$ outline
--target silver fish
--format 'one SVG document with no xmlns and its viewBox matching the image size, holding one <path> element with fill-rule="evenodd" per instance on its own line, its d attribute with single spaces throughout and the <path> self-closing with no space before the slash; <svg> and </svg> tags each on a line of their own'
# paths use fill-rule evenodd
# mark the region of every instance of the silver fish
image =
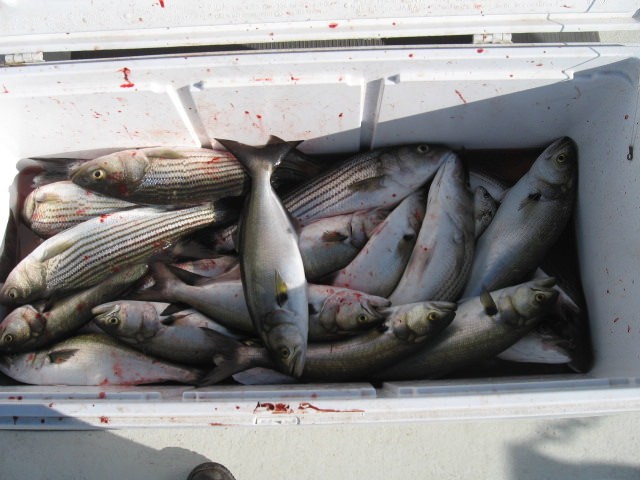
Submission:
<svg viewBox="0 0 640 480">
<path fill-rule="evenodd" d="M 473 192 L 479 187 L 484 188 L 496 202 L 500 203 L 508 191 L 509 187 L 506 183 L 480 170 L 474 169 L 472 166 L 469 171 L 469 182 L 470 188 Z"/>
<path fill-rule="evenodd" d="M 300 232 L 299 245 L 305 269 L 305 273 L 308 280 L 317 280 L 345 266 L 354 259 L 369 238 L 376 226 L 382 222 L 389 212 L 383 209 L 372 209 L 317 220 L 302 228 Z"/>
<path fill-rule="evenodd" d="M 463 297 L 477 296 L 485 289 L 490 291 L 511 285 L 522 280 L 539 265 L 548 250 L 557 240 L 565 227 L 570 216 L 575 202 L 577 162 L 575 145 L 570 139 L 565 137 L 554 142 L 539 156 L 530 169 L 509 191 L 504 198 L 492 222 L 478 240 L 471 272 Z"/>
<path fill-rule="evenodd" d="M 385 297 L 393 291 L 401 277 L 413 250 L 425 212 L 426 200 L 424 191 L 420 190 L 408 196 L 375 228 L 366 244 L 358 254 L 348 265 L 332 275 L 329 283 L 335 286 L 339 286 Z"/>
<path fill-rule="evenodd" d="M 315 178 L 302 184 L 291 192 L 283 197 L 283 205 L 303 226 L 316 219 L 372 208 L 392 208 L 410 194 L 428 182 L 435 174 L 441 163 L 454 153 L 444 147 L 422 144 L 397 147 L 389 147 L 358 154 Z"/>
<path fill-rule="evenodd" d="M 162 311 L 166 309 L 166 304 L 134 301 L 116 301 L 103 304 L 93 308 L 94 322 L 105 332 L 148 355 L 179 363 L 199 365 L 209 365 L 213 362 L 214 356 L 223 353 L 227 354 L 242 344 L 233 338 L 233 334 L 202 314 L 194 310 L 185 310 L 172 315 L 162 315 Z"/>
<path fill-rule="evenodd" d="M 218 139 L 247 169 L 251 178 L 251 187 L 242 216 L 239 234 L 240 265 L 246 302 L 256 330 L 275 359 L 290 374 L 298 378 L 303 371 L 306 355 L 309 324 L 306 280 L 296 232 L 288 213 L 273 190 L 270 181 L 274 169 L 296 144 L 292 143 L 270 143 L 261 148 L 252 147 L 234 141 Z"/>
<path fill-rule="evenodd" d="M 238 266 L 238 257 L 227 255 L 220 255 L 213 258 L 205 258 L 197 260 L 175 263 L 175 267 L 200 276 L 210 278 L 214 278 L 219 276 Z"/>
<path fill-rule="evenodd" d="M 522 363 L 563 364 L 568 364 L 571 360 L 570 353 L 566 350 L 567 342 L 559 336 L 548 330 L 544 330 L 537 328 L 524 336 L 510 347 L 497 355 L 497 358 L 507 361 Z"/>
<path fill-rule="evenodd" d="M 29 193 L 24 202 L 21 213 L 24 222 L 34 233 L 43 238 L 48 238 L 76 225 L 99 215 L 135 207 L 136 204 L 99 194 L 85 189 L 69 181 L 61 181 L 41 186 Z"/>
<path fill-rule="evenodd" d="M 498 208 L 498 204 L 496 201 L 483 186 L 477 186 L 474 192 L 474 210 L 475 232 L 475 238 L 477 239 L 486 229 L 493 219 Z"/>
<path fill-rule="evenodd" d="M 228 212 L 211 204 L 205 204 L 200 206 L 170 211 L 154 208 L 140 208 L 105 214 L 82 223 L 44 241 L 20 262 L 10 273 L 0 291 L 0 301 L 11 303 L 25 303 L 38 298 L 47 298 L 55 292 L 60 293 L 88 287 L 96 284 L 115 272 L 134 264 L 147 262 L 151 257 L 168 249 L 183 236 L 201 227 L 227 219 Z"/>
<path fill-rule="evenodd" d="M 459 304 L 454 321 L 444 332 L 428 343 L 416 354 L 386 369 L 376 373 L 375 378 L 381 380 L 399 380 L 437 378 L 484 359 L 491 358 L 506 349 L 531 330 L 551 307 L 557 296 L 557 292 L 552 287 L 556 282 L 552 279 L 533 281 L 495 291 L 490 294 L 486 292 L 480 297 L 471 298 Z"/>
<path fill-rule="evenodd" d="M 475 241 L 475 228 L 473 216 L 473 198 L 466 185 L 466 174 L 461 160 L 456 156 L 450 156 L 441 166 L 429 189 L 426 211 L 418 236 L 405 270 L 389 298 L 394 305 L 432 300 L 455 301 L 464 287 L 470 271 Z"/>
<path fill-rule="evenodd" d="M 105 334 L 87 334 L 75 336 L 44 349 L 27 353 L 0 355 L 0 372 L 20 382 L 37 385 L 82 385 L 87 386 L 96 385 L 139 385 L 172 381 L 188 384 L 197 384 L 202 376 L 202 370 L 163 361 L 149 357 L 128 346 L 122 344 Z"/>
<path fill-rule="evenodd" d="M 455 316 L 456 304 L 448 302 L 425 302 L 385 308 L 385 321 L 381 329 L 375 329 L 351 339 L 337 342 L 309 344 L 305 366 L 302 376 L 304 380 L 336 381 L 365 379 L 374 372 L 410 355 L 420 349 L 423 343 L 439 336 L 451 322 Z M 231 358 L 218 359 L 216 366 L 203 380 L 204 385 L 218 382 L 226 377 L 254 367 L 274 368 L 264 348 L 248 347 L 237 350 Z"/>
<path fill-rule="evenodd" d="M 223 278 L 191 285 L 179 280 L 171 271 L 162 265 L 154 265 L 155 287 L 135 296 L 140 299 L 188 304 L 233 331 L 243 332 L 248 335 L 257 335 L 247 306 L 241 280 L 231 275 L 229 279 Z M 340 336 L 352 334 L 379 324 L 383 318 L 378 310 L 383 307 L 390 305 L 387 299 L 348 289 L 307 283 L 307 293 L 309 320 L 309 328 L 308 337 L 310 341 L 324 341 Z"/>
<path fill-rule="evenodd" d="M 144 275 L 147 270 L 147 266 L 143 264 L 133 266 L 116 273 L 95 286 L 56 301 L 53 305 L 48 306 L 40 304 L 32 305 L 23 305 L 13 310 L 0 324 L 0 351 L 9 352 L 22 352 L 32 350 L 52 344 L 73 333 L 92 319 L 91 309 L 96 306 L 115 297 Z"/>
<path fill-rule="evenodd" d="M 85 188 L 111 196 L 140 204 L 185 206 L 214 201 L 224 197 L 244 195 L 249 189 L 249 177 L 235 157 L 228 151 L 199 148 L 177 147 L 154 147 L 120 151 L 94 159 L 76 168 L 71 175 L 72 181 Z M 307 179 L 311 174 L 321 171 L 318 165 L 307 161 L 303 156 L 297 155 L 287 162 L 287 166 L 274 175 L 285 180 L 290 177 Z"/>
</svg>

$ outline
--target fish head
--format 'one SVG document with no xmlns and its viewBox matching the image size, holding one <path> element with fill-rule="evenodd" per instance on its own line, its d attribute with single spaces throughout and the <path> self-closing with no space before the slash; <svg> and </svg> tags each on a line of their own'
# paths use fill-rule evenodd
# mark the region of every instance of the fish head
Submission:
<svg viewBox="0 0 640 480">
<path fill-rule="evenodd" d="M 284 372 L 299 379 L 303 372 L 306 357 L 307 345 L 307 337 L 299 326 L 293 321 L 291 312 L 283 309 L 277 309 L 271 313 L 263 324 L 266 327 L 264 333 L 265 343 L 273 358 L 284 370 Z"/>
<path fill-rule="evenodd" d="M 128 316 L 127 308 L 123 307 L 122 303 L 117 301 L 102 304 L 92 308 L 92 313 L 94 317 L 94 322 L 104 331 L 114 336 L 126 336 L 129 331 L 135 331 L 135 327 L 141 322 L 135 322 L 135 315 Z"/>
<path fill-rule="evenodd" d="M 71 174 L 71 180 L 78 185 L 89 190 L 105 193 L 115 193 L 120 197 L 126 197 L 133 193 L 136 187 L 140 184 L 148 166 L 148 160 L 144 152 L 137 150 L 126 150 L 97 158 L 82 165 Z"/>
<path fill-rule="evenodd" d="M 427 337 L 432 336 L 441 331 L 453 321 L 457 307 L 456 303 L 439 301 L 428 301 L 408 304 L 390 308 L 387 322 L 390 326 L 395 337 L 406 342 L 413 343 L 418 343 L 424 341 Z"/>
<path fill-rule="evenodd" d="M 29 193 L 25 199 L 22 208 L 22 218 L 25 224 L 30 228 L 36 212 L 37 204 L 37 200 L 36 198 L 38 190 L 36 189 Z"/>
<path fill-rule="evenodd" d="M 558 292 L 554 287 L 556 283 L 554 277 L 549 278 L 534 280 L 519 286 L 511 296 L 511 305 L 518 314 L 513 318 L 509 317 L 508 322 L 515 326 L 528 326 L 534 323 L 542 315 L 550 311 L 558 297 Z"/>
<path fill-rule="evenodd" d="M 42 314 L 30 304 L 16 308 L 0 323 L 0 351 L 11 352 L 16 351 L 28 341 L 42 333 L 43 327 Z"/>
<path fill-rule="evenodd" d="M 423 143 L 403 146 L 395 150 L 395 155 L 387 155 L 381 156 L 381 160 L 385 169 L 389 171 L 403 172 L 403 175 L 398 175 L 394 176 L 395 180 L 408 186 L 416 188 L 425 183 L 435 172 L 438 167 L 445 161 L 452 156 L 456 156 L 455 153 L 448 148 L 443 146 L 432 144 Z"/>
<path fill-rule="evenodd" d="M 549 184 L 554 185 L 571 184 L 568 186 L 573 186 L 574 179 L 577 168 L 577 149 L 575 144 L 569 137 L 564 137 L 555 141 L 542 152 L 531 168 L 536 177 Z"/>
<path fill-rule="evenodd" d="M 5 282 L 0 289 L 0 303 L 10 305 L 23 304 L 35 299 L 44 294 L 46 290 L 45 282 L 46 278 L 46 265 L 40 262 L 35 261 L 31 262 L 26 259 L 10 272 Z"/>
<path fill-rule="evenodd" d="M 348 331 L 354 331 L 367 329 L 382 322 L 385 317 L 380 309 L 387 307 L 391 304 L 388 299 L 359 292 L 354 294 L 351 292 L 337 297 L 337 308 L 335 314 L 335 323 L 339 330 Z"/>
</svg>

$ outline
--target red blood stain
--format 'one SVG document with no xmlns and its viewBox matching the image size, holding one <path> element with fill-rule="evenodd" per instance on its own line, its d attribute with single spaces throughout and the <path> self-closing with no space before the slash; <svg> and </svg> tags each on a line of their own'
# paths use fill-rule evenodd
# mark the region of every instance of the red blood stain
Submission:
<svg viewBox="0 0 640 480">
<path fill-rule="evenodd" d="M 102 386 L 109 385 L 109 383 L 108 379 L 105 378 L 99 385 Z"/>
<path fill-rule="evenodd" d="M 256 118 L 258 119 L 262 119 L 262 115 L 258 114 L 256 114 Z"/>
<path fill-rule="evenodd" d="M 224 426 L 224 424 L 222 423 L 216 422 L 212 422 L 208 424 L 211 426 Z"/>
<path fill-rule="evenodd" d="M 240 406 L 236 405 L 235 408 L 236 410 L 240 410 Z"/>
<path fill-rule="evenodd" d="M 293 81 L 297 81 L 301 79 L 298 77 L 296 77 L 292 75 L 291 74 L 290 79 Z"/>
<path fill-rule="evenodd" d="M 479 48 L 475 51 L 480 54 L 483 53 L 484 53 L 485 50 L 483 48 Z"/>
<path fill-rule="evenodd" d="M 100 423 L 107 424 L 108 424 L 110 420 L 109 419 L 107 416 L 100 416 L 99 419 L 100 419 Z"/>
<path fill-rule="evenodd" d="M 86 255 L 84 255 L 83 258 L 84 261 L 88 261 L 90 258 L 90 256 Z"/>
<path fill-rule="evenodd" d="M 273 80 L 273 78 L 269 77 L 262 77 L 258 78 L 253 79 L 258 82 L 272 82 Z"/>
<path fill-rule="evenodd" d="M 104 392 L 99 392 L 98 398 L 101 399 L 105 399 L 106 397 L 106 393 Z"/>
<path fill-rule="evenodd" d="M 27 357 L 28 362 L 29 361 L 33 361 L 35 359 L 35 355 L 34 353 L 30 353 Z"/>
<path fill-rule="evenodd" d="M 86 213 L 86 209 L 77 209 L 75 212 L 76 215 L 85 215 Z"/>
<path fill-rule="evenodd" d="M 164 0 L 159 0 L 159 4 L 161 8 L 165 8 L 165 4 Z"/>
<path fill-rule="evenodd" d="M 250 112 L 246 110 L 245 109 L 244 114 L 249 115 L 250 113 Z"/>
<path fill-rule="evenodd" d="M 48 404 L 48 407 L 51 408 L 54 406 L 54 402 L 52 402 Z"/>
<path fill-rule="evenodd" d="M 343 112 L 340 112 L 338 115 L 339 118 L 342 118 L 343 116 Z"/>
<path fill-rule="evenodd" d="M 8 399 L 11 400 L 23 400 L 23 396 L 19 395 L 21 396 L 8 396 Z"/>
<path fill-rule="evenodd" d="M 9 92 L 9 91 L 3 83 L 2 87 L 3 89 L 2 93 L 4 94 L 8 94 Z"/>
<path fill-rule="evenodd" d="M 396 26 L 398 24 L 395 22 L 396 21 L 392 22 L 392 26 Z"/>
<path fill-rule="evenodd" d="M 266 402 L 262 403 L 258 402 L 256 408 L 256 409 L 261 408 L 265 408 L 269 411 L 275 414 L 292 413 L 292 411 L 289 404 L 279 403 L 272 403 Z M 254 411 L 255 413 L 255 408 Z"/>
<path fill-rule="evenodd" d="M 629 115 L 627 114 L 625 114 L 624 117 L 625 120 L 628 120 L 629 119 Z"/>
<path fill-rule="evenodd" d="M 97 112 L 94 111 L 93 114 L 94 118 L 100 118 L 101 116 L 101 114 Z"/>
<path fill-rule="evenodd" d="M 76 310 L 78 311 L 82 311 L 86 308 L 86 304 L 82 302 L 76 305 Z"/>
<path fill-rule="evenodd" d="M 320 408 L 308 402 L 301 402 L 298 407 L 298 410 L 302 410 L 311 409 L 320 412 L 339 413 L 337 412 L 350 413 L 363 413 L 365 410 L 357 409 L 347 409 L 343 410 L 335 409 L 328 409 Z"/>
<path fill-rule="evenodd" d="M 329 24 L 328 23 L 328 27 L 333 29 L 337 27 L 338 27 L 338 23 L 334 22 L 333 22 Z"/>
<path fill-rule="evenodd" d="M 408 56 L 409 58 L 413 58 L 415 56 L 413 55 L 415 54 L 412 53 L 408 54 Z"/>
<path fill-rule="evenodd" d="M 466 104 L 467 102 L 465 98 L 464 98 L 462 94 L 459 90 L 455 89 L 454 92 L 455 90 L 456 95 L 460 98 L 462 102 Z"/>
<path fill-rule="evenodd" d="M 124 78 L 124 83 L 120 85 L 120 88 L 129 88 L 134 87 L 135 84 L 130 81 L 129 76 L 131 72 L 130 68 L 125 67 L 117 71 L 124 73 L 123 74 Z"/>
<path fill-rule="evenodd" d="M 317 393 L 313 393 L 309 396 L 314 399 L 318 397 L 318 394 Z"/>
<path fill-rule="evenodd" d="M 539 63 L 534 66 L 540 67 L 544 65 L 541 63 Z"/>
<path fill-rule="evenodd" d="M 619 321 L 619 317 L 617 317 L 613 319 L 613 323 L 615 323 Z"/>
<path fill-rule="evenodd" d="M 109 214 L 101 214 L 100 217 L 100 223 L 104 223 L 104 222 L 109 216 Z"/>
<path fill-rule="evenodd" d="M 509 77 L 512 78 L 515 76 L 513 74 L 509 74 Z"/>
</svg>

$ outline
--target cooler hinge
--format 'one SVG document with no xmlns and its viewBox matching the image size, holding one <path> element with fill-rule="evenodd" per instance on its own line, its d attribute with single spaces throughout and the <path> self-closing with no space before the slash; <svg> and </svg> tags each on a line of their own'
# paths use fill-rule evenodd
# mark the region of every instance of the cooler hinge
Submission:
<svg viewBox="0 0 640 480">
<path fill-rule="evenodd" d="M 512 44 L 512 33 L 483 33 L 481 34 L 473 34 L 473 44 Z"/>
<path fill-rule="evenodd" d="M 40 63 L 45 62 L 44 52 L 40 51 L 41 52 L 31 52 L 11 54 L 5 54 L 3 59 L 1 63 L 5 66 L 19 66 L 29 64 Z"/>
</svg>

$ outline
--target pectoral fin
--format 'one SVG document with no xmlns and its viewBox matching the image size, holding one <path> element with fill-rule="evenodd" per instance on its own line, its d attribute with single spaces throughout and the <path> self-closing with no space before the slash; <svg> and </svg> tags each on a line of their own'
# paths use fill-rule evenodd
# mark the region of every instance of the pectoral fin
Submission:
<svg viewBox="0 0 640 480">
<path fill-rule="evenodd" d="M 74 356 L 78 351 L 78 349 L 63 349 L 50 352 L 48 355 L 50 362 L 54 364 L 61 364 L 65 362 Z"/>
<path fill-rule="evenodd" d="M 380 176 L 374 177 L 358 181 L 350 185 L 349 188 L 354 191 L 365 192 L 370 192 L 374 191 L 379 190 L 384 187 L 384 179 L 386 178 L 385 174 Z"/>
<path fill-rule="evenodd" d="M 534 202 L 539 201 L 543 194 L 539 191 L 535 191 L 530 193 L 529 194 L 526 198 L 522 200 L 518 209 L 518 211 L 525 207 L 527 205 Z"/>
<path fill-rule="evenodd" d="M 483 288 L 483 290 L 479 297 L 484 310 L 487 315 L 492 316 L 498 313 L 498 309 L 496 304 L 490 294 L 487 290 Z"/>
<path fill-rule="evenodd" d="M 288 300 L 288 288 L 285 282 L 281 276 L 278 270 L 276 270 L 275 275 L 275 296 L 277 304 L 282 308 Z"/>
</svg>

